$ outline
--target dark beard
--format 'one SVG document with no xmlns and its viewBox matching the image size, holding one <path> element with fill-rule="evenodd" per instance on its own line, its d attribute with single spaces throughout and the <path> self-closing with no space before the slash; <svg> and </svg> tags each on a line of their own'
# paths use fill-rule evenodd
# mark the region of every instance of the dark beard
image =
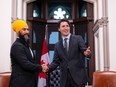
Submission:
<svg viewBox="0 0 116 87">
<path fill-rule="evenodd" d="M 28 45 L 30 41 L 30 39 L 28 34 L 22 35 L 20 32 L 19 34 L 19 38 L 23 39 Z"/>
</svg>

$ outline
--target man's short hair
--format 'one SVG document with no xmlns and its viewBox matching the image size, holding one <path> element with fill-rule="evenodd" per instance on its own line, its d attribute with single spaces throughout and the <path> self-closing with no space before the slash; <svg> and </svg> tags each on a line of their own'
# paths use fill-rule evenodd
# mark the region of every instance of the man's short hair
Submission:
<svg viewBox="0 0 116 87">
<path fill-rule="evenodd" d="M 66 19 L 61 19 L 58 23 L 58 29 L 60 26 L 61 22 L 67 22 L 69 25 L 70 27 L 70 22 Z"/>
</svg>

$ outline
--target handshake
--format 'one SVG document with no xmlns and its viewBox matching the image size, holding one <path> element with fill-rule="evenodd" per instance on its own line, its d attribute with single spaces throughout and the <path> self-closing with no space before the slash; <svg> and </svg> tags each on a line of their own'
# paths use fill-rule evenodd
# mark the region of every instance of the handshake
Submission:
<svg viewBox="0 0 116 87">
<path fill-rule="evenodd" d="M 49 69 L 47 65 L 45 64 L 40 65 L 42 66 L 42 72 L 46 73 Z"/>
</svg>

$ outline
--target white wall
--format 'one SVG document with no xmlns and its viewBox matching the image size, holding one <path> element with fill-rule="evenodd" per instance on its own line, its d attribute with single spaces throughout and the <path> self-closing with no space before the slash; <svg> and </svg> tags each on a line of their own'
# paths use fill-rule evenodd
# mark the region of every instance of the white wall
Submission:
<svg viewBox="0 0 116 87">
<path fill-rule="evenodd" d="M 103 50 L 103 32 L 102 34 L 103 30 L 104 29 L 100 28 L 95 32 L 94 36 L 95 46 L 95 70 L 98 71 L 103 71 L 104 69 L 104 62 L 103 59 L 104 61 Z"/>
<path fill-rule="evenodd" d="M 0 3 L 0 12 L 1 10 L 0 17 L 0 41 L 1 39 L 0 47 L 1 51 L 0 49 L 0 72 L 7 72 L 11 71 L 11 65 L 10 61 L 11 63 L 10 56 L 10 48 L 12 44 L 15 40 L 16 38 L 16 36 L 15 31 L 14 33 L 11 27 L 11 23 L 12 21 L 18 19 L 16 18 L 20 19 L 24 19 L 23 16 L 24 16 L 23 12 L 23 8 L 22 4 L 23 6 L 22 0 L 1 0 Z"/>
<path fill-rule="evenodd" d="M 95 31 L 94 35 L 95 47 L 95 70 L 98 71 L 103 71 L 104 69 L 104 54 L 103 41 L 104 37 L 103 39 L 103 26 L 102 19 L 103 15 L 102 0 L 95 0 L 94 3 L 94 20 L 96 24 L 93 30 L 94 30 L 94 29 L 98 31 Z"/>
<path fill-rule="evenodd" d="M 111 70 L 116 71 L 116 57 L 115 59 L 116 55 L 116 39 L 115 41 L 116 33 L 116 14 L 115 10 L 116 4 L 115 5 L 116 1 L 114 0 L 105 0 L 108 1 L 108 6 L 107 4 L 108 11 L 107 9 L 108 13 L 108 19 L 109 23 L 108 21 L 108 26 L 107 28 L 109 32 L 106 34 L 109 34 L 107 40 L 107 41 L 109 40 L 109 55 L 108 59 L 109 58 L 107 62 L 109 62 L 109 70 Z M 94 37 L 95 39 L 95 56 L 96 70 L 98 70 L 103 71 L 105 66 L 104 61 L 104 57 L 107 55 L 104 55 L 104 48 L 103 48 L 104 44 L 99 42 L 99 40 L 104 41 L 103 34 L 102 36 L 103 32 L 103 31 L 100 30 L 103 29 L 103 25 L 105 25 L 101 22 L 101 24 L 102 26 L 99 27 L 102 27 L 97 30 L 100 32 L 96 32 L 94 35 L 95 35 Z M 104 0 L 95 0 L 94 7 L 95 14 L 94 16 L 96 20 L 95 19 L 95 23 L 97 19 L 101 19 L 103 16 L 103 6 L 102 1 Z M 96 33 L 98 33 L 98 38 L 97 36 L 96 38 Z M 108 50 L 107 48 L 105 51 Z M 103 49 L 103 53 L 102 52 Z M 107 13 L 106 14 L 107 16 Z"/>
<path fill-rule="evenodd" d="M 1 0 L 0 3 L 0 41 L 1 39 L 0 44 L 0 72 L 9 72 L 10 70 L 10 55 L 9 57 L 10 53 L 11 41 L 11 0 Z"/>
<path fill-rule="evenodd" d="M 110 48 L 109 46 L 110 50 L 110 70 L 115 70 L 116 72 L 116 11 L 115 13 L 116 7 L 116 0 L 108 0 L 108 10 L 109 24 L 109 40 Z"/>
<path fill-rule="evenodd" d="M 10 72 L 11 70 L 11 66 L 10 53 L 10 49 L 13 42 L 14 42 L 16 38 L 16 34 L 17 33 L 13 32 L 11 25 L 13 20 L 16 20 L 17 18 L 20 19 L 24 19 L 26 18 L 25 14 L 26 16 L 26 12 L 22 12 L 27 10 L 23 10 L 26 9 L 26 1 L 27 0 L 25 0 L 25 4 L 24 4 L 23 4 L 22 0 L 1 0 L 0 3 L 0 12 L 1 10 L 0 17 L 0 41 L 1 39 L 0 44 L 0 50 L 1 48 L 0 53 L 0 72 Z M 24 7 L 23 5 L 24 5 L 25 5 Z"/>
</svg>

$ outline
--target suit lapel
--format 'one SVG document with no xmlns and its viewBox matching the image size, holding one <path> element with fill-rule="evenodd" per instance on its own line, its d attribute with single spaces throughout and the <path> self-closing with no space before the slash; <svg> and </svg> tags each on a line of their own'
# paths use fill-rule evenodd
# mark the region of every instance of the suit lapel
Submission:
<svg viewBox="0 0 116 87">
<path fill-rule="evenodd" d="M 70 59 L 73 51 L 73 46 L 74 48 L 73 43 L 73 37 L 72 39 L 73 36 L 71 34 L 69 42 L 69 47 L 68 56 Z"/>
<path fill-rule="evenodd" d="M 28 55 L 28 57 L 27 58 L 31 60 L 35 59 L 33 58 L 32 57 L 29 47 L 22 39 L 18 38 L 17 37 L 17 41 L 23 45 L 25 46 L 25 51 Z"/>
</svg>

